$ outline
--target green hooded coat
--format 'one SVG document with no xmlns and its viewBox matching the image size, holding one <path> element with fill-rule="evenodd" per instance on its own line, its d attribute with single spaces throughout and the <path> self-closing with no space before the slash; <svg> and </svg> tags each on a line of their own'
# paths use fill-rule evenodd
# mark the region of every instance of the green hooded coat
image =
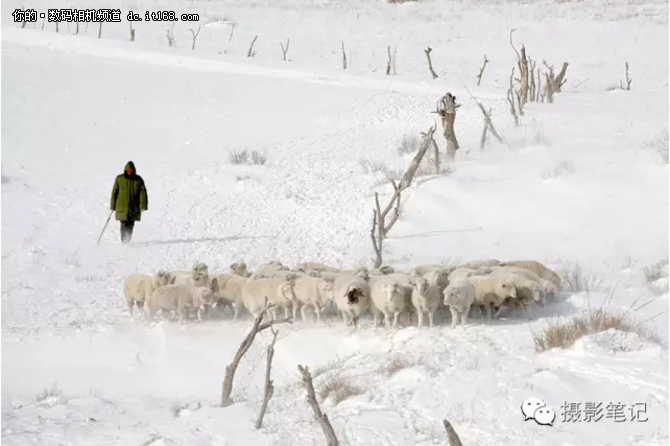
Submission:
<svg viewBox="0 0 670 446">
<path fill-rule="evenodd" d="M 141 212 L 148 209 L 148 199 L 147 190 L 143 180 L 136 172 L 135 166 L 133 162 L 129 161 L 124 168 L 124 173 L 117 176 L 112 190 L 110 210 L 116 211 L 116 220 L 123 221 L 141 221 Z M 126 171 L 131 167 L 135 173 L 129 176 Z"/>
</svg>

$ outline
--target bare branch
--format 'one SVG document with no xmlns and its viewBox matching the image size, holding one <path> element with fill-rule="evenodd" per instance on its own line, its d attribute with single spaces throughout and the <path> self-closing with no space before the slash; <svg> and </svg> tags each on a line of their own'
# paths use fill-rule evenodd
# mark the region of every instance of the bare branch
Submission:
<svg viewBox="0 0 670 446">
<path fill-rule="evenodd" d="M 451 424 L 448 420 L 444 419 L 443 422 L 447 435 L 448 445 L 451 446 L 463 446 L 456 432 Z"/>
<path fill-rule="evenodd" d="M 389 46 L 387 46 L 387 53 L 388 57 L 386 71 L 386 75 L 390 75 L 392 70 L 392 62 L 391 47 Z"/>
<path fill-rule="evenodd" d="M 346 70 L 348 67 L 347 58 L 345 50 L 344 42 L 341 42 L 342 58 L 343 69 Z"/>
<path fill-rule="evenodd" d="M 455 134 L 454 127 L 456 113 L 456 109 L 461 106 L 456 104 L 456 97 L 449 92 L 438 101 L 437 113 L 441 116 L 444 132 L 444 136 L 447 142 L 447 159 L 454 162 L 456 153 L 456 151 L 460 148 Z M 470 95 L 474 98 L 470 92 Z"/>
<path fill-rule="evenodd" d="M 257 41 L 258 37 L 258 35 L 255 35 L 254 39 L 252 41 L 248 50 L 247 57 L 250 58 L 255 56 L 256 54 L 255 50 L 254 49 L 255 42 Z"/>
<path fill-rule="evenodd" d="M 255 428 L 259 430 L 262 426 L 264 416 L 266 412 L 269 401 L 273 395 L 274 391 L 273 381 L 270 379 L 271 375 L 271 368 L 274 351 L 274 346 L 276 342 L 278 333 L 274 328 L 270 328 L 273 335 L 272 341 L 267 348 L 267 360 L 265 381 L 264 394 L 259 415 L 256 421 Z"/>
<path fill-rule="evenodd" d="M 177 46 L 176 41 L 174 35 L 174 22 L 169 29 L 166 30 L 167 35 L 167 39 L 170 47 Z"/>
<path fill-rule="evenodd" d="M 430 54 L 433 48 L 427 47 L 424 51 L 426 55 L 428 63 L 428 67 L 433 79 L 437 79 L 438 77 L 433 68 L 432 62 Z"/>
<path fill-rule="evenodd" d="M 231 42 L 232 38 L 233 38 L 234 30 L 237 25 L 237 23 L 235 22 L 230 22 L 230 26 L 231 28 L 230 30 L 228 42 Z"/>
<path fill-rule="evenodd" d="M 626 86 L 624 88 L 623 80 L 620 80 L 620 86 L 622 90 L 630 91 L 631 83 L 632 85 L 632 80 L 629 76 L 629 66 L 627 61 L 626 60 L 625 65 Z"/>
<path fill-rule="evenodd" d="M 307 402 L 311 407 L 313 412 L 314 418 L 319 424 L 326 438 L 326 444 L 329 446 L 339 446 L 339 442 L 337 438 L 334 430 L 328 418 L 327 414 L 322 413 L 317 401 L 312 381 L 312 377 L 307 366 L 298 365 L 298 369 L 302 376 L 302 380 L 307 390 Z"/>
<path fill-rule="evenodd" d="M 289 49 L 290 41 L 287 37 L 286 46 L 284 46 L 280 41 L 280 46 L 282 50 L 283 56 L 283 61 L 287 61 L 287 54 Z"/>
<path fill-rule="evenodd" d="M 395 75 L 397 74 L 396 69 L 397 51 L 397 44 L 394 48 L 392 60 L 392 71 L 393 75 Z"/>
<path fill-rule="evenodd" d="M 481 81 L 485 68 L 489 61 L 484 53 L 484 61 L 482 67 L 481 67 L 478 75 L 477 76 L 477 86 L 480 86 Z"/>
<path fill-rule="evenodd" d="M 129 22 L 130 30 L 130 41 L 133 42 L 135 41 L 136 33 L 136 29 L 133 28 L 132 22 Z M 79 24 L 77 21 L 76 33 L 78 34 L 79 32 Z"/>
<path fill-rule="evenodd" d="M 509 82 L 510 86 L 507 93 L 507 99 L 510 106 L 510 112 L 514 119 L 515 127 L 519 127 L 519 117 L 516 110 L 515 103 L 515 96 L 513 87 L 514 67 L 513 67 Z"/>
<path fill-rule="evenodd" d="M 292 319 L 289 318 L 280 320 L 275 320 L 264 323 L 262 321 L 268 309 L 272 308 L 268 304 L 268 299 L 266 295 L 265 300 L 265 305 L 262 311 L 255 319 L 252 328 L 242 342 L 231 363 L 226 366 L 224 380 L 222 386 L 221 403 L 221 407 L 231 406 L 234 402 L 231 397 L 235 373 L 240 362 L 253 343 L 254 339 L 257 334 L 274 325 L 284 323 L 292 323 Z"/>
<path fill-rule="evenodd" d="M 517 31 L 513 27 L 510 31 L 510 36 L 509 38 L 510 44 L 512 47 L 517 56 L 517 60 L 520 60 L 521 58 L 520 54 L 519 53 L 515 47 L 513 41 L 513 32 Z"/>
<path fill-rule="evenodd" d="M 102 28 L 103 22 L 101 22 L 103 21 L 99 22 L 98 39 L 102 38 L 101 37 L 102 32 Z"/>
<path fill-rule="evenodd" d="M 195 31 L 191 28 L 187 29 L 191 32 L 192 36 L 192 50 L 195 50 L 196 40 L 201 30 L 201 26 L 198 26 L 198 27 L 197 31 Z"/>
</svg>

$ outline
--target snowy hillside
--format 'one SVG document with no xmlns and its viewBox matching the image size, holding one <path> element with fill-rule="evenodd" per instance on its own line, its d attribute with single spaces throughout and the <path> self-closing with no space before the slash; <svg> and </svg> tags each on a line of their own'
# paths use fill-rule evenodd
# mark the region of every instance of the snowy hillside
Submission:
<svg viewBox="0 0 670 446">
<path fill-rule="evenodd" d="M 122 23 L 98 25 L 56 23 L 12 23 L 14 8 L 102 8 L 98 2 L 2 2 L 2 444 L 61 444 L 318 445 L 326 443 L 305 399 L 297 364 L 310 366 L 318 389 L 349 386 L 350 395 L 340 402 L 332 395 L 321 402 L 343 445 L 447 445 L 442 420 L 449 418 L 465 445 L 668 445 L 668 278 L 646 276 L 644 268 L 668 257 L 668 2 L 441 2 L 421 1 L 395 5 L 380 1 L 136 2 L 119 0 L 104 6 L 122 9 Z M 512 312 L 490 323 L 474 317 L 466 328 L 449 329 L 448 319 L 433 328 L 372 329 L 369 315 L 355 332 L 332 313 L 323 325 L 302 321 L 280 326 L 273 367 L 275 389 L 262 430 L 253 426 L 261 402 L 269 332 L 259 336 L 238 370 L 232 407 L 218 408 L 223 372 L 253 322 L 248 314 L 233 324 L 229 316 L 183 326 L 165 321 L 152 326 L 129 316 L 121 291 L 128 273 L 188 269 L 199 260 L 215 273 L 226 272 L 231 263 L 244 260 L 251 268 L 275 258 L 289 265 L 312 260 L 343 268 L 373 264 L 369 232 L 375 191 L 385 203 L 393 192 L 385 177 L 405 170 L 414 155 L 398 149 L 403 138 L 417 137 L 437 121 L 434 104 L 449 90 L 461 104 L 454 124 L 461 147 L 447 174 L 419 176 L 403 196 L 402 213 L 385 244 L 384 261 L 401 270 L 428 263 L 451 263 L 473 259 L 536 259 L 559 271 L 578 263 L 596 286 L 590 293 L 565 291 L 544 307 L 534 307 L 532 321 Z M 610 308 L 630 309 L 657 332 L 659 343 L 614 330 L 583 338 L 570 348 L 536 352 L 532 337 L 557 316 L 573 316 L 604 302 Z M 537 65 L 569 63 L 566 84 L 551 104 L 531 102 L 516 128 L 507 101 L 510 73 L 517 59 L 508 39 L 512 27 L 517 48 L 523 44 Z M 131 159 L 148 186 L 149 204 L 129 246 L 120 245 L 118 223 L 112 220 L 99 245 L 95 244 L 107 217 L 113 179 Z M 628 421 L 566 422 L 560 408 L 566 402 L 645 405 L 647 422 Z M 136 39 L 130 43 L 127 11 L 143 12 L 149 8 L 201 15 L 198 24 L 135 23 Z M 518 407 L 529 397 L 542 398 L 557 414 L 553 427 L 525 421 Z M 488 109 L 504 145 L 489 137 L 484 151 L 478 147 L 484 118 L 467 89 Z M 246 150 L 266 159 L 263 165 L 231 163 L 231 154 Z M 396 75 L 385 75 L 387 46 L 396 51 Z M 626 61 L 630 66 L 631 91 L 619 89 Z M 438 78 L 431 80 L 424 51 L 428 45 Z M 485 53 L 488 60 L 480 86 L 475 85 Z M 435 140 L 443 152 L 445 143 L 439 121 Z M 341 43 L 347 52 L 347 70 L 342 69 Z M 177 47 L 168 46 L 167 30 L 174 33 Z M 280 44 L 291 41 L 285 62 Z M 255 57 L 246 55 L 256 34 Z M 201 26 L 193 51 L 192 33 Z"/>
</svg>

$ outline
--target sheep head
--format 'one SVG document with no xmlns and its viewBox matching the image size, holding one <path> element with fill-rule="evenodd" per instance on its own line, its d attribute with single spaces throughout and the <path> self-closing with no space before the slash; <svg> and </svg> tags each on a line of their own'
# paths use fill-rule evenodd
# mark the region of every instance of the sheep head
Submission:
<svg viewBox="0 0 670 446">
<path fill-rule="evenodd" d="M 392 274 L 396 272 L 395 271 L 394 268 L 388 265 L 384 265 L 379 268 L 379 272 L 384 275 Z"/>
<path fill-rule="evenodd" d="M 427 279 L 419 276 L 420 277 L 414 277 L 410 279 L 410 283 L 413 289 L 417 291 L 420 295 L 425 295 L 428 289 L 429 284 Z"/>
<path fill-rule="evenodd" d="M 382 287 L 382 291 L 386 294 L 386 298 L 387 302 L 390 302 L 394 299 L 392 298 L 398 294 L 401 294 L 403 290 L 402 289 L 401 285 L 397 284 L 398 283 L 395 283 L 391 284 L 386 284 Z"/>
<path fill-rule="evenodd" d="M 243 277 L 248 277 L 249 275 L 248 268 L 247 270 L 247 265 L 243 262 L 237 262 L 230 265 L 230 269 L 233 274 Z"/>
<path fill-rule="evenodd" d="M 169 272 L 163 270 L 159 270 L 154 277 L 154 285 L 157 287 L 168 285 L 174 281 L 174 279 Z"/>
<path fill-rule="evenodd" d="M 514 282 L 508 278 L 503 278 L 498 285 L 500 295 L 504 298 L 510 297 L 515 299 L 517 296 L 516 288 Z"/>
<path fill-rule="evenodd" d="M 349 305 L 354 305 L 359 303 L 360 302 L 360 298 L 364 296 L 364 295 L 360 287 L 354 285 L 350 285 L 352 286 L 349 286 L 345 294 L 347 298 L 347 301 Z"/>
<path fill-rule="evenodd" d="M 291 282 L 287 280 L 287 282 L 283 283 L 279 286 L 279 291 L 282 296 L 286 299 L 292 302 L 296 300 L 294 293 L 293 286 Z"/>
</svg>

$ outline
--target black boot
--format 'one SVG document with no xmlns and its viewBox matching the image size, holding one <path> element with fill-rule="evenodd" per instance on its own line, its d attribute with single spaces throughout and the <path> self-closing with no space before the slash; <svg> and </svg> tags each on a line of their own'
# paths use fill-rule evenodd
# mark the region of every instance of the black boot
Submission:
<svg viewBox="0 0 670 446">
<path fill-rule="evenodd" d="M 121 240 L 123 244 L 128 244 L 131 240 L 134 227 L 134 221 L 121 221 Z"/>
</svg>

